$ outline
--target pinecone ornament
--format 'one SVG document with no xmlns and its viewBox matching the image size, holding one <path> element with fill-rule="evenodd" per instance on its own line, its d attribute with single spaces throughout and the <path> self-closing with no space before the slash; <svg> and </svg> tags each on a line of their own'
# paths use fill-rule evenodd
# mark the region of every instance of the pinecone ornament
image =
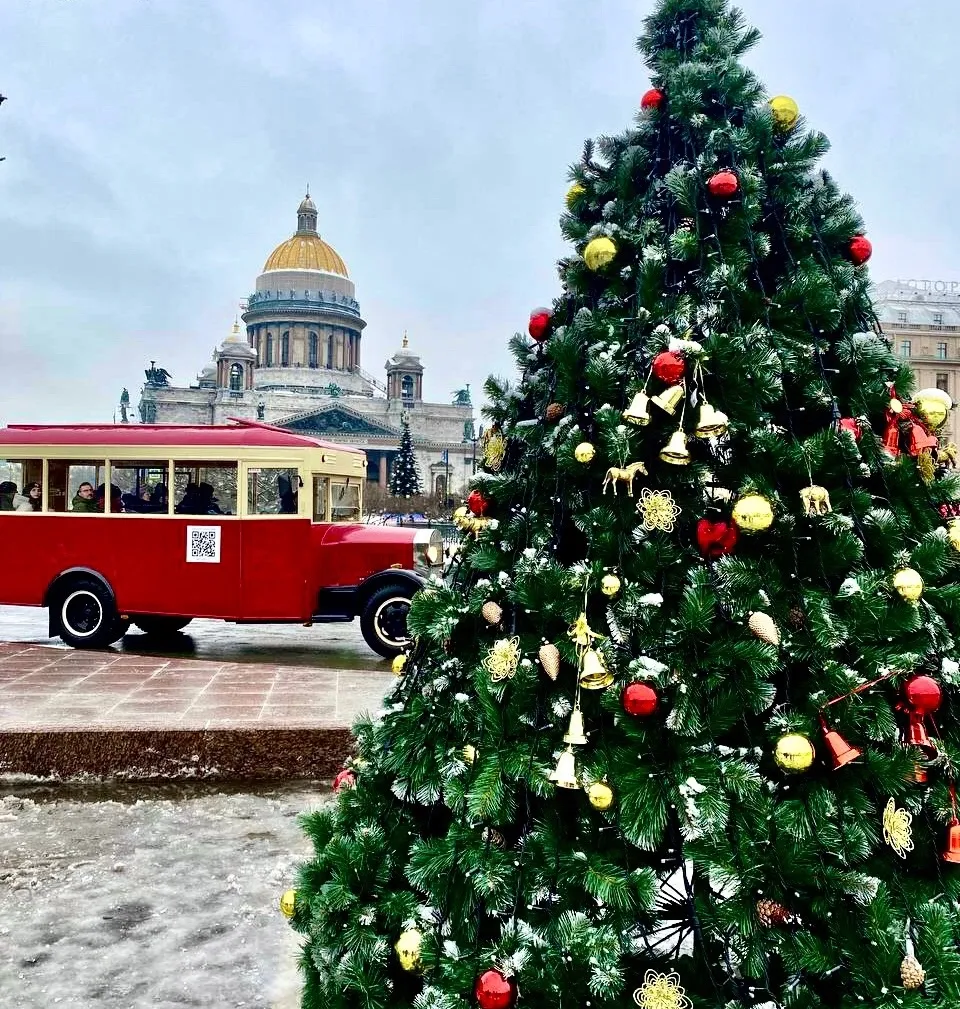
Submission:
<svg viewBox="0 0 960 1009">
<path fill-rule="evenodd" d="M 781 640 L 779 628 L 768 614 L 758 611 L 750 614 L 748 622 L 748 626 L 755 636 L 761 640 L 778 647 Z"/>
<path fill-rule="evenodd" d="M 805 623 L 805 614 L 802 608 L 795 606 L 790 609 L 787 621 L 790 627 L 794 630 L 798 630 L 802 629 Z"/>
<path fill-rule="evenodd" d="M 484 619 L 489 625 L 496 625 L 500 623 L 503 615 L 503 610 L 495 601 L 489 600 L 483 604 L 481 612 Z"/>
<path fill-rule="evenodd" d="M 918 989 L 923 985 L 925 978 L 925 971 L 914 955 L 906 955 L 902 961 L 900 967 L 900 974 L 904 989 L 913 990 Z"/>
<path fill-rule="evenodd" d="M 792 916 L 787 909 L 780 904 L 772 900 L 765 898 L 757 901 L 756 910 L 760 923 L 769 928 L 788 923 L 792 920 Z"/>
<path fill-rule="evenodd" d="M 555 423 L 561 419 L 565 413 L 565 408 L 563 405 L 554 402 L 549 404 L 546 409 L 545 419 L 550 423 Z"/>
<path fill-rule="evenodd" d="M 545 672 L 551 680 L 556 681 L 559 672 L 560 664 L 560 655 L 559 651 L 555 645 L 551 643 L 545 643 L 539 650 L 539 658 Z"/>
</svg>

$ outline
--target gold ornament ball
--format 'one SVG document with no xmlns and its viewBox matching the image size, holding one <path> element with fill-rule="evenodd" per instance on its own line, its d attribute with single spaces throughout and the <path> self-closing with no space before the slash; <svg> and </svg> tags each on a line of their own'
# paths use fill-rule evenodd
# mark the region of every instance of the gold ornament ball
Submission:
<svg viewBox="0 0 960 1009">
<path fill-rule="evenodd" d="M 293 889 L 289 889 L 281 895 L 279 902 L 279 906 L 282 913 L 287 919 L 291 919 L 295 915 L 296 891 Z"/>
<path fill-rule="evenodd" d="M 402 968 L 406 971 L 415 971 L 420 965 L 421 960 L 422 938 L 421 932 L 416 929 L 408 929 L 400 935 L 394 947 L 399 959 Z"/>
<path fill-rule="evenodd" d="M 769 103 L 774 119 L 779 127 L 783 129 L 790 129 L 796 122 L 799 116 L 799 107 L 796 101 L 788 96 L 781 95 L 771 99 Z"/>
<path fill-rule="evenodd" d="M 945 391 L 934 388 L 919 391 L 914 397 L 914 406 L 917 413 L 920 417 L 931 429 L 936 430 L 940 428 L 945 424 L 953 404 L 951 397 Z"/>
<path fill-rule="evenodd" d="M 572 210 L 577 201 L 586 193 L 585 187 L 578 182 L 574 182 L 569 188 L 565 196 L 565 201 L 567 208 Z"/>
<path fill-rule="evenodd" d="M 604 782 L 595 782 L 588 787 L 587 792 L 588 799 L 590 803 L 594 808 L 602 811 L 610 808 L 613 803 L 614 796 L 611 788 Z"/>
<path fill-rule="evenodd" d="M 592 461 L 595 455 L 595 449 L 592 443 L 586 442 L 582 442 L 576 446 L 574 453 L 575 457 L 578 462 L 586 464 Z"/>
<path fill-rule="evenodd" d="M 407 656 L 404 654 L 399 654 L 394 657 L 391 664 L 392 671 L 395 675 L 400 676 L 404 673 L 407 661 Z"/>
<path fill-rule="evenodd" d="M 601 236 L 591 240 L 584 249 L 583 257 L 590 271 L 598 271 L 611 262 L 617 254 L 617 246 L 609 237 Z"/>
<path fill-rule="evenodd" d="M 955 550 L 960 551 L 960 518 L 953 518 L 948 522 L 946 527 L 949 541 L 951 545 Z"/>
<path fill-rule="evenodd" d="M 893 587 L 902 598 L 909 602 L 917 602 L 923 594 L 924 584 L 922 578 L 916 570 L 909 568 L 905 568 L 897 571 L 893 578 Z"/>
<path fill-rule="evenodd" d="M 475 762 L 477 754 L 476 748 L 470 744 L 466 744 L 462 750 L 462 756 L 466 764 L 472 765 Z"/>
<path fill-rule="evenodd" d="M 770 501 L 764 496 L 757 494 L 750 494 L 739 499 L 732 510 L 732 519 L 743 532 L 751 533 L 764 531 L 772 525 L 774 517 Z"/>
<path fill-rule="evenodd" d="M 774 753 L 775 762 L 782 769 L 794 773 L 805 771 L 811 767 L 815 756 L 815 751 L 813 745 L 809 739 L 801 734 L 792 733 L 783 736 L 777 742 Z"/>
<path fill-rule="evenodd" d="M 601 587 L 603 594 L 609 597 L 614 597 L 621 591 L 621 581 L 619 577 L 613 574 L 607 574 L 602 578 Z"/>
</svg>

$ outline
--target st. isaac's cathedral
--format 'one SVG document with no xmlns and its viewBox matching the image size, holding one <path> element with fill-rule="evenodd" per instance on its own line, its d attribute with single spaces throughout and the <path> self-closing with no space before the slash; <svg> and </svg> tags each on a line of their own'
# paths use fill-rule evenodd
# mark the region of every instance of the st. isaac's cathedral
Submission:
<svg viewBox="0 0 960 1009">
<path fill-rule="evenodd" d="M 297 209 L 297 231 L 270 254 L 242 313 L 245 334 L 237 322 L 192 387 L 171 386 L 166 370 L 151 365 L 138 407 L 144 423 L 219 424 L 233 418 L 260 420 L 298 432 L 353 445 L 367 452 L 368 479 L 385 487 L 392 461 L 399 447 L 402 416 L 408 419 L 426 493 L 444 497 L 458 493 L 472 475 L 477 453 L 469 386 L 455 394 L 453 403 L 425 403 L 423 396 L 424 367 L 404 335 L 401 346 L 385 363 L 385 383 L 361 368 L 362 319 L 353 281 L 341 256 L 317 234 L 317 208 L 308 193 Z"/>
</svg>

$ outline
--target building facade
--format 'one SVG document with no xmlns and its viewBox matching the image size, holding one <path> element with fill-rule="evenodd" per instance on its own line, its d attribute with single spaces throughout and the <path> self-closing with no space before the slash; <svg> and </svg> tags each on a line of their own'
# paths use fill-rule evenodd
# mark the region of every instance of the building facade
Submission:
<svg viewBox="0 0 960 1009">
<path fill-rule="evenodd" d="M 884 281 L 875 287 L 874 302 L 878 317 L 895 353 L 910 363 L 916 375 L 917 389 L 938 388 L 949 394 L 956 404 L 960 398 L 960 282 L 912 280 L 902 281 Z M 950 415 L 942 433 L 948 440 L 956 442 L 959 434 L 955 409 Z"/>
<path fill-rule="evenodd" d="M 166 371 L 151 364 L 140 398 L 140 418 L 145 423 L 219 424 L 233 418 L 258 419 L 292 430 L 354 445 L 367 451 L 368 479 L 385 488 L 393 458 L 399 449 L 402 416 L 407 416 L 426 493 L 445 499 L 460 493 L 474 473 L 477 448 L 469 386 L 457 392 L 450 404 L 424 400 L 424 367 L 404 334 L 401 347 L 386 361 L 383 382 L 360 367 L 364 323 L 353 282 L 341 257 L 317 232 L 317 210 L 308 193 L 297 209 L 297 231 L 270 254 L 244 307 L 242 329 L 239 320 L 191 387 L 173 386 Z"/>
</svg>

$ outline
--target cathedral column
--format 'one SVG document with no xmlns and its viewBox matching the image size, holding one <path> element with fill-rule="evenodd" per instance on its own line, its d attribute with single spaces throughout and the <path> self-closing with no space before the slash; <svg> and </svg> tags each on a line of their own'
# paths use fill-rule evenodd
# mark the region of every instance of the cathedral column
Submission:
<svg viewBox="0 0 960 1009">
<path fill-rule="evenodd" d="M 385 454 L 381 454 L 379 462 L 379 477 L 378 481 L 379 487 L 385 489 L 387 486 L 387 459 Z"/>
</svg>

